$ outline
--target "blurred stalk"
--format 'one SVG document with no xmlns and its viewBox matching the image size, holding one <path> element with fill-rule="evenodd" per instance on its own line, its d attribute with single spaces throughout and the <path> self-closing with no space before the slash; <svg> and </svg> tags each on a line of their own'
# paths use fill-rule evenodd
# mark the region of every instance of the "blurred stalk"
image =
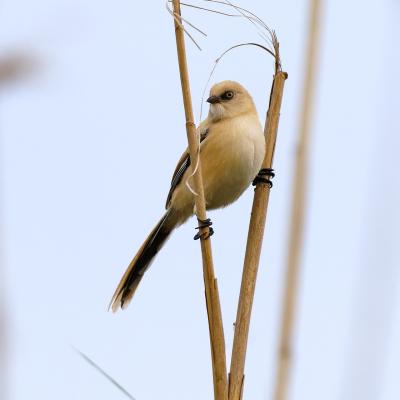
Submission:
<svg viewBox="0 0 400 400">
<path fill-rule="evenodd" d="M 0 224 L 0 399 L 5 400 L 7 397 L 7 380 L 8 364 L 7 341 L 7 311 L 5 303 L 5 273 L 4 269 L 5 263 L 5 233 L 3 224 Z M 34 66 L 34 60 L 31 55 L 17 52 L 0 58 L 0 90 L 9 83 L 13 83 L 21 80 L 27 74 L 31 72 Z M 3 186 L 3 169 L 2 160 L 4 160 L 4 155 L 0 154 L 0 185 Z M 3 199 L 0 197 L 0 220 L 4 222 L 3 207 Z M 0 148 L 3 152 L 2 136 L 0 134 Z M 4 193 L 3 187 L 1 188 L 0 193 Z"/>
<path fill-rule="evenodd" d="M 307 62 L 305 72 L 302 105 L 299 121 L 299 129 L 296 159 L 294 169 L 294 177 L 291 207 L 291 222 L 286 270 L 286 280 L 283 295 L 283 302 L 279 349 L 274 399 L 279 400 L 286 400 L 288 396 L 289 377 L 292 364 L 292 353 L 293 327 L 295 318 L 298 282 L 301 249 L 303 244 L 304 225 L 306 204 L 306 195 L 308 184 L 308 165 L 311 124 L 315 89 L 315 76 L 319 34 L 320 17 L 322 0 L 311 0 L 310 7 L 310 17 L 307 50 L 305 58 Z"/>
<path fill-rule="evenodd" d="M 214 270 L 210 237 L 204 240 L 200 239 L 203 264 L 203 270 L 210 339 L 214 386 L 214 392 L 215 400 L 228 400 L 228 395 L 227 373 L 226 364 L 225 343 L 217 281 L 215 277 Z M 193 189 L 198 194 L 195 198 L 195 205 L 197 218 L 203 221 L 207 219 L 202 178 L 199 148 L 199 144 L 193 113 L 188 70 L 185 46 L 184 33 L 179 0 L 173 0 L 173 7 L 176 41 L 180 75 L 186 122 L 186 128 L 192 169 L 197 169 L 194 174 L 193 179 Z M 209 234 L 209 228 L 200 228 L 200 234 Z"/>
</svg>

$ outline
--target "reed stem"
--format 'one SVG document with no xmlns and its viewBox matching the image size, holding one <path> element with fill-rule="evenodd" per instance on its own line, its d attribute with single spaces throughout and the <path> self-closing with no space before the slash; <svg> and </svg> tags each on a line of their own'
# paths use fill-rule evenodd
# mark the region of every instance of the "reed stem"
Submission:
<svg viewBox="0 0 400 400">
<path fill-rule="evenodd" d="M 206 304 L 208 316 L 214 385 L 214 396 L 215 400 L 227 400 L 228 396 L 225 343 L 221 311 L 217 281 L 215 277 L 212 255 L 211 240 L 209 238 L 205 240 L 200 240 L 203 264 L 203 270 L 205 289 Z M 197 165 L 196 161 L 199 156 L 198 148 L 199 144 L 196 132 L 196 127 L 194 121 L 185 46 L 184 33 L 182 25 L 181 13 L 179 0 L 173 0 L 173 11 L 178 19 L 174 19 L 176 42 L 183 98 L 186 121 L 186 127 L 190 156 L 192 161 L 191 165 L 192 169 Z M 198 194 L 195 198 L 195 202 L 197 218 L 201 220 L 207 220 L 201 169 L 201 164 L 199 161 L 193 179 L 193 189 Z M 200 233 L 208 234 L 208 228 L 201 228 Z"/>
<path fill-rule="evenodd" d="M 239 400 L 242 398 L 244 375 L 244 370 L 252 306 L 259 263 L 266 220 L 270 190 L 270 186 L 265 183 L 258 183 L 255 190 L 247 241 L 240 294 L 236 320 L 229 380 L 229 400 Z M 264 131 L 266 139 L 266 154 L 263 163 L 262 168 L 272 168 L 273 158 L 277 135 L 281 105 L 285 80 L 287 79 L 287 73 L 280 71 L 276 71 L 273 82 L 270 98 L 270 104 L 267 113 Z"/>
<path fill-rule="evenodd" d="M 289 377 L 292 361 L 292 346 L 293 328 L 295 317 L 299 270 L 300 256 L 303 239 L 304 216 L 306 205 L 307 177 L 308 158 L 310 137 L 310 129 L 314 92 L 318 37 L 319 20 L 321 4 L 321 0 L 311 0 L 310 9 L 310 21 L 306 57 L 307 63 L 305 72 L 302 105 L 299 123 L 299 133 L 294 173 L 293 191 L 292 196 L 289 241 L 286 265 L 286 278 L 283 295 L 282 316 L 280 339 L 275 386 L 274 400 L 285 400 L 288 396 Z"/>
</svg>

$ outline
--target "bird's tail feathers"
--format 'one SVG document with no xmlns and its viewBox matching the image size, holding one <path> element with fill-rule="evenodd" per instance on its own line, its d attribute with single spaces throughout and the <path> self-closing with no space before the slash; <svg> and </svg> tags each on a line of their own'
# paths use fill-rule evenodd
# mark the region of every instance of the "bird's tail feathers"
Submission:
<svg viewBox="0 0 400 400">
<path fill-rule="evenodd" d="M 148 236 L 129 265 L 113 295 L 109 307 L 115 312 L 120 308 L 125 309 L 129 304 L 144 274 L 151 264 L 155 256 L 168 239 L 175 226 L 171 221 L 171 216 L 168 210 Z"/>
</svg>

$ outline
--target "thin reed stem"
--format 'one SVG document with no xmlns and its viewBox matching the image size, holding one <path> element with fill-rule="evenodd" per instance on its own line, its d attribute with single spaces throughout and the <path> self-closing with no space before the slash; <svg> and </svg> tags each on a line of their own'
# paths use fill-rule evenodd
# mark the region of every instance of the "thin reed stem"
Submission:
<svg viewBox="0 0 400 400">
<path fill-rule="evenodd" d="M 258 183 L 255 190 L 246 248 L 242 280 L 236 319 L 229 380 L 229 400 L 240 400 L 242 397 L 244 377 L 244 370 L 252 306 L 259 263 L 266 220 L 270 190 L 270 186 L 266 183 Z M 284 85 L 288 75 L 284 72 L 277 70 L 274 77 L 264 131 L 266 139 L 266 154 L 263 163 L 262 169 L 271 169 L 272 165 L 277 135 Z"/>
<path fill-rule="evenodd" d="M 283 295 L 282 317 L 279 348 L 275 386 L 274 400 L 284 400 L 288 398 L 288 389 L 292 359 L 292 349 L 293 327 L 295 319 L 297 292 L 301 249 L 303 242 L 303 232 L 306 203 L 307 180 L 308 174 L 307 170 L 310 138 L 310 128 L 312 113 L 312 107 L 315 89 L 315 74 L 319 33 L 319 24 L 321 4 L 321 0 L 311 0 L 310 10 L 311 12 L 306 57 L 307 63 L 305 73 L 302 106 L 300 114 L 297 154 L 294 170 L 294 177 L 291 210 L 291 222 L 286 269 L 286 280 Z"/>
<path fill-rule="evenodd" d="M 210 339 L 213 373 L 214 385 L 214 394 L 215 400 L 227 400 L 228 396 L 225 343 L 217 281 L 215 277 L 212 257 L 211 240 L 209 238 L 205 240 L 200 240 L 202 255 L 206 302 L 208 316 Z M 188 140 L 190 156 L 193 161 L 191 165 L 193 169 L 197 167 L 193 172 L 193 188 L 196 193 L 195 202 L 197 218 L 201 220 L 206 220 L 206 210 L 200 162 L 193 162 L 199 158 L 198 146 L 199 146 L 194 120 L 185 47 L 184 32 L 181 19 L 180 0 L 173 0 L 173 11 L 178 20 L 174 19 L 176 41 L 183 99 L 185 112 L 187 136 Z M 210 228 L 201 228 L 199 233 L 208 235 Z"/>
<path fill-rule="evenodd" d="M 137 400 L 121 385 L 110 375 L 106 372 L 97 364 L 89 357 L 84 353 L 77 349 L 73 347 L 73 348 L 76 352 L 78 354 L 92 367 L 96 370 L 113 385 L 123 394 L 128 398 L 131 400 Z"/>
</svg>

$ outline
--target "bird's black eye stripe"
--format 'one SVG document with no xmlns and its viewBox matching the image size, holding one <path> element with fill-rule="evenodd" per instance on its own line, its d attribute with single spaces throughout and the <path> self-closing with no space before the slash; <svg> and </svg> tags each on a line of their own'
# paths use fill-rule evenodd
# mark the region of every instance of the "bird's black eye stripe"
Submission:
<svg viewBox="0 0 400 400">
<path fill-rule="evenodd" d="M 232 91 L 227 91 L 221 95 L 221 98 L 224 100 L 231 100 L 234 96 L 234 92 Z"/>
</svg>

